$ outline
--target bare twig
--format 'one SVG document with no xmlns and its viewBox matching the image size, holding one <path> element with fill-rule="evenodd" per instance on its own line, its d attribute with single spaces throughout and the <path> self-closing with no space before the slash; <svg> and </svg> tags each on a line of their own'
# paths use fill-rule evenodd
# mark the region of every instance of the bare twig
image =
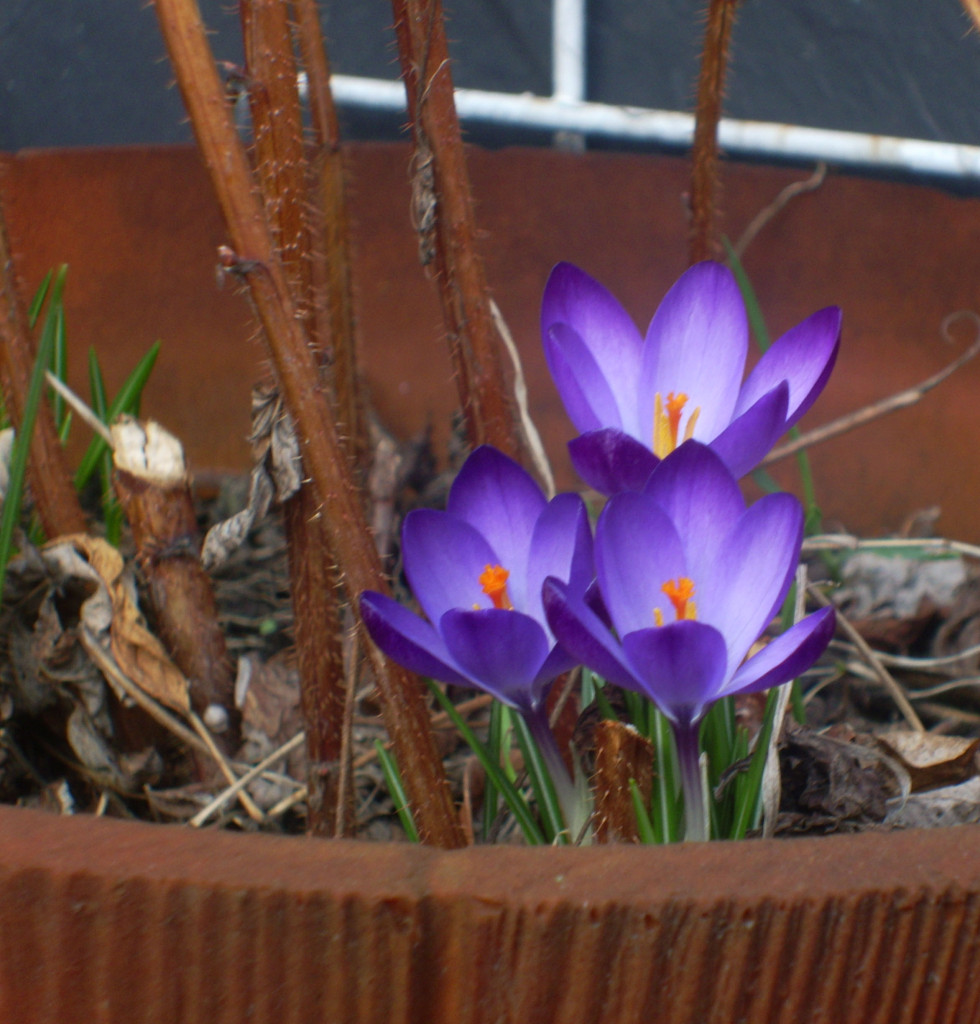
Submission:
<svg viewBox="0 0 980 1024">
<path fill-rule="evenodd" d="M 903 716 L 913 729 L 920 732 L 925 731 L 924 726 L 901 686 L 882 663 L 879 657 L 845 616 L 837 611 L 837 623 L 844 631 L 870 667 L 878 681 L 890 695 Z M 812 584 L 807 586 L 807 591 L 822 607 L 833 607 L 832 603 L 817 586 Z"/>
<path fill-rule="evenodd" d="M 221 772 L 230 784 L 235 785 L 237 777 L 228 761 L 217 746 L 212 735 L 197 715 L 191 712 L 190 720 L 196 732 L 204 743 Z M 260 824 L 264 819 L 264 815 L 246 791 L 238 789 L 235 794 L 246 811 L 253 820 Z"/>
<path fill-rule="evenodd" d="M 975 357 L 980 351 L 980 316 L 970 311 L 960 311 L 945 317 L 942 326 L 944 337 L 949 340 L 948 331 L 954 319 L 965 316 L 972 319 L 978 328 L 978 335 L 969 348 L 940 371 L 913 387 L 881 400 L 806 433 L 795 439 L 772 450 L 760 465 L 766 466 L 781 460 L 801 450 L 841 435 L 891 413 L 914 405 L 930 391 Z"/>
<path fill-rule="evenodd" d="M 215 798 L 193 817 L 188 823 L 191 827 L 199 827 L 231 800 L 243 793 L 246 786 L 259 777 L 272 765 L 285 758 L 295 749 L 304 744 L 305 736 L 300 731 L 248 771 L 236 778 L 232 777 L 231 785 L 217 794 Z"/>
<path fill-rule="evenodd" d="M 956 554 L 980 560 L 980 546 L 964 542 L 942 538 L 896 538 L 864 539 L 848 534 L 824 534 L 805 538 L 802 547 L 802 553 L 806 555 L 827 550 L 846 550 L 850 551 L 867 549 L 880 550 L 917 550 L 928 551 L 937 555 L 948 554 Z"/>
<path fill-rule="evenodd" d="M 740 260 L 745 251 L 762 229 L 779 214 L 784 207 L 794 198 L 816 190 L 823 184 L 827 173 L 827 164 L 821 161 L 816 166 L 812 174 L 804 180 L 791 183 L 782 189 L 773 201 L 759 212 L 750 222 L 733 248 Z"/>
</svg>

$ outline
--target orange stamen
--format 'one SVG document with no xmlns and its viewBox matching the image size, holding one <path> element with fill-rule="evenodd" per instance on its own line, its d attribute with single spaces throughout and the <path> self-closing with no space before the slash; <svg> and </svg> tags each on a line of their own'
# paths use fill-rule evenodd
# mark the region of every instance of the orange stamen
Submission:
<svg viewBox="0 0 980 1024">
<path fill-rule="evenodd" d="M 507 591 L 507 581 L 510 573 L 499 565 L 491 566 L 487 564 L 478 579 L 484 593 L 490 598 L 495 608 L 513 610 L 513 606 Z"/>
<path fill-rule="evenodd" d="M 666 401 L 666 409 L 661 394 L 657 391 L 655 398 L 653 435 L 653 452 L 660 458 L 664 458 L 677 447 L 681 416 L 688 399 L 687 394 L 669 392 Z M 695 410 L 685 433 L 685 440 L 689 437 L 699 410 Z"/>
<path fill-rule="evenodd" d="M 671 602 L 675 610 L 677 620 L 696 619 L 696 604 L 691 600 L 695 589 L 693 581 L 686 577 L 681 577 L 674 581 L 669 580 L 662 585 L 661 590 Z"/>
</svg>

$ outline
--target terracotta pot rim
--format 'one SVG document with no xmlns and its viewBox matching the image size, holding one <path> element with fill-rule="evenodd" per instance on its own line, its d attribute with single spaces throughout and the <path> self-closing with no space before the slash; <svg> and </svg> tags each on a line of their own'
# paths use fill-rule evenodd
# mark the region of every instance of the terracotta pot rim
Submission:
<svg viewBox="0 0 980 1024">
<path fill-rule="evenodd" d="M 337 894 L 370 888 L 417 898 L 435 888 L 511 900 L 523 889 L 549 886 L 564 899 L 589 900 L 601 890 L 607 900 L 632 902 L 640 896 L 653 902 L 683 894 L 708 901 L 734 898 L 751 902 L 768 896 L 817 898 L 857 890 L 884 891 L 891 888 L 937 892 L 980 890 L 980 825 L 964 825 L 949 829 L 915 830 L 770 840 L 756 839 L 658 847 L 618 845 L 571 848 L 480 846 L 449 852 L 405 843 L 331 840 L 207 830 L 84 816 L 59 816 L 40 811 L 0 806 L 0 872 L 48 870 L 199 884 L 332 890 Z"/>
</svg>

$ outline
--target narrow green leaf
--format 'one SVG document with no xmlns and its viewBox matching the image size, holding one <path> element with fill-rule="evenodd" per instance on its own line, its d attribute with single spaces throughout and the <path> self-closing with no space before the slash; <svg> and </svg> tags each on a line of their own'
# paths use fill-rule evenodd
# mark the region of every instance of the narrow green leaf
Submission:
<svg viewBox="0 0 980 1024">
<path fill-rule="evenodd" d="M 763 723 L 747 770 L 736 779 L 735 815 L 730 835 L 732 839 L 743 839 L 748 830 L 756 823 L 760 808 L 762 778 L 777 705 L 777 689 L 771 689 L 768 694 Z"/>
<path fill-rule="evenodd" d="M 676 751 L 672 729 L 669 722 L 661 712 L 654 708 L 652 714 L 652 739 L 655 749 L 655 784 L 652 809 L 652 823 L 659 843 L 671 843 L 679 840 L 683 830 L 683 805 L 681 799 Z"/>
<path fill-rule="evenodd" d="M 654 844 L 658 842 L 656 832 L 648 810 L 644 802 L 635 779 L 629 778 L 629 785 L 631 800 L 636 818 L 639 837 L 641 842 L 645 844 Z"/>
<path fill-rule="evenodd" d="M 505 754 L 505 740 L 509 726 L 509 708 L 494 699 L 490 706 L 490 718 L 488 732 L 488 755 L 496 764 L 500 765 Z M 487 774 L 484 786 L 482 832 L 484 841 L 490 840 L 493 827 L 497 817 L 500 794 L 493 779 Z"/>
<path fill-rule="evenodd" d="M 49 270 L 42 281 L 35 294 L 28 310 L 28 318 L 29 326 L 32 328 L 36 325 L 37 319 L 44 304 L 52 279 L 54 272 L 53 270 Z"/>
<path fill-rule="evenodd" d="M 12 452 L 8 488 L 0 515 L 0 593 L 2 593 L 6 570 L 11 555 L 14 533 L 20 517 L 30 443 L 44 388 L 46 371 L 50 361 L 55 336 L 53 321 L 49 321 L 51 328 L 46 324 L 39 341 L 37 354 L 29 382 L 23 417 L 17 433 Z M 63 273 L 60 278 L 63 287 Z M 55 289 L 59 286 L 56 280 Z"/>
<path fill-rule="evenodd" d="M 375 748 L 383 775 L 390 795 L 403 828 L 410 841 L 419 843 L 420 839 L 396 762 L 393 754 L 385 748 L 384 743 L 379 739 L 375 739 Z"/>
<path fill-rule="evenodd" d="M 49 312 L 53 311 L 55 324 L 55 338 L 50 369 L 53 375 L 64 384 L 67 380 L 67 348 L 65 324 L 64 306 L 60 296 L 58 303 L 49 307 Z M 51 388 L 52 413 L 59 436 L 64 429 L 67 416 L 65 399 Z"/>
<path fill-rule="evenodd" d="M 524 719 L 520 714 L 515 714 L 513 718 L 517 740 L 525 760 L 525 766 L 538 806 L 548 841 L 565 845 L 570 841 L 553 782 L 535 741 Z"/>
<path fill-rule="evenodd" d="M 103 445 L 104 449 L 98 461 L 101 489 L 101 499 L 106 540 L 117 548 L 122 537 L 123 513 L 113 489 L 113 463 L 112 454 L 107 445 Z M 89 350 L 89 363 L 90 405 L 93 411 L 103 423 L 108 423 L 108 412 L 107 397 L 102 371 L 94 349 Z"/>
<path fill-rule="evenodd" d="M 517 820 L 528 842 L 533 845 L 544 845 L 546 841 L 527 804 L 501 769 L 499 764 L 490 757 L 485 745 L 480 742 L 446 695 L 439 686 L 428 679 L 427 684 L 436 699 L 464 740 L 477 757 L 488 777 L 492 777 L 495 785 L 509 808 Z"/>
</svg>

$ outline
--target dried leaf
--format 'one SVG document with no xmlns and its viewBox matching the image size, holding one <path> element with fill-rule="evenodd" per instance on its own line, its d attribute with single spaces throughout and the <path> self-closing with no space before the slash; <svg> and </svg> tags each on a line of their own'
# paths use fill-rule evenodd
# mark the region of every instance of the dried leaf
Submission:
<svg viewBox="0 0 980 1024">
<path fill-rule="evenodd" d="M 969 739 L 951 736 L 942 736 L 924 732 L 902 731 L 873 736 L 875 744 L 896 760 L 908 773 L 913 792 L 958 784 L 979 774 L 975 755 L 980 745 L 980 739 Z"/>
<path fill-rule="evenodd" d="M 123 559 L 117 550 L 103 540 L 80 533 L 59 539 L 43 549 L 43 556 L 51 565 L 67 568 L 97 582 L 96 592 L 83 603 L 80 614 L 84 623 L 100 639 L 108 632 L 109 646 L 120 670 L 146 693 L 169 708 L 186 713 L 189 709 L 188 683 L 167 655 L 161 643 L 146 627 L 136 602 L 134 589 L 126 577 Z M 72 556 L 72 552 L 84 559 L 84 570 Z M 112 611 L 105 623 L 107 606 Z"/>
<path fill-rule="evenodd" d="M 974 824 L 980 822 L 980 777 L 975 777 L 959 784 L 912 795 L 901 809 L 888 818 L 888 823 L 895 827 L 935 828 L 964 824 Z"/>
<path fill-rule="evenodd" d="M 234 552 L 244 543 L 256 522 L 261 521 L 267 513 L 274 496 L 274 484 L 262 463 L 254 467 L 250 476 L 249 492 L 246 507 L 225 520 L 214 525 L 206 534 L 201 554 L 201 561 L 205 569 L 211 570 L 226 563 Z"/>
<path fill-rule="evenodd" d="M 787 721 L 780 747 L 782 798 L 775 833 L 818 831 L 833 832 L 881 822 L 886 818 L 890 801 L 907 794 L 909 786 L 907 775 L 898 763 L 881 752 L 849 739 L 843 739 L 804 728 Z"/>
</svg>

